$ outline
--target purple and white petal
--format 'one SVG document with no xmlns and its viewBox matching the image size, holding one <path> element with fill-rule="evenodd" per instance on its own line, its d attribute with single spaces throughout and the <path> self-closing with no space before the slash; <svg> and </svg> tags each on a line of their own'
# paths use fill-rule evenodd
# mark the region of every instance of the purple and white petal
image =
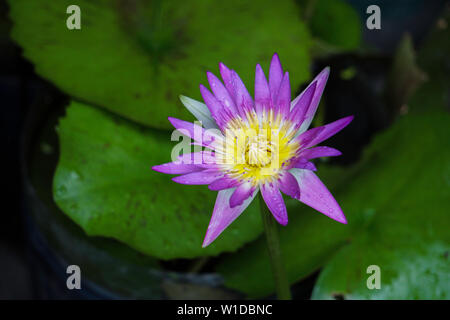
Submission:
<svg viewBox="0 0 450 320">
<path fill-rule="evenodd" d="M 294 125 L 293 130 L 297 131 L 300 127 L 304 119 L 307 110 L 311 102 L 315 92 L 316 88 L 316 82 L 314 82 L 304 90 L 298 97 L 295 104 L 292 108 L 288 120 Z"/>
<path fill-rule="evenodd" d="M 234 98 L 234 92 L 232 80 L 231 75 L 231 71 L 226 65 L 221 62 L 219 64 L 219 71 L 220 73 L 225 86 L 229 93 L 232 98 Z"/>
<path fill-rule="evenodd" d="M 280 85 L 280 86 L 277 97 L 276 98 L 276 104 L 277 111 L 281 114 L 283 118 L 288 118 L 290 109 L 291 90 L 290 85 L 289 74 L 290 73 L 286 72 Z"/>
<path fill-rule="evenodd" d="M 294 142 L 299 143 L 300 147 L 300 149 L 304 149 L 309 147 L 312 146 L 312 143 L 317 137 L 324 129 L 323 127 L 317 127 L 312 129 L 311 129 L 304 132 L 294 139 Z"/>
<path fill-rule="evenodd" d="M 229 119 L 227 115 L 224 111 L 225 111 L 222 104 L 205 86 L 201 85 L 200 86 L 200 92 L 207 106 L 211 113 L 212 118 L 214 119 L 216 123 L 221 129 L 225 127 L 225 126 L 229 120 Z"/>
<path fill-rule="evenodd" d="M 184 164 L 207 165 L 211 165 L 216 164 L 216 160 L 215 155 L 212 151 L 207 150 L 203 150 L 203 151 L 188 153 L 180 155 L 177 157 L 179 161 L 180 162 Z"/>
<path fill-rule="evenodd" d="M 235 187 L 239 184 L 239 181 L 233 178 L 232 178 L 225 176 L 224 176 L 212 182 L 208 187 L 209 189 L 214 191 L 218 191 Z"/>
<path fill-rule="evenodd" d="M 276 220 L 282 225 L 287 225 L 288 219 L 287 210 L 282 196 L 277 186 L 267 183 L 261 186 L 261 192 L 264 200 L 267 206 Z"/>
<path fill-rule="evenodd" d="M 272 100 L 273 103 L 275 104 L 279 90 L 283 77 L 283 71 L 281 63 L 279 57 L 277 53 L 275 53 L 272 58 L 269 71 L 269 87 Z"/>
<path fill-rule="evenodd" d="M 229 92 L 222 83 L 213 73 L 209 72 L 207 72 L 207 78 L 210 85 L 211 89 L 213 92 L 218 101 L 222 104 L 225 109 L 227 109 L 233 113 L 236 113 L 237 111 L 236 107 L 232 98 Z"/>
<path fill-rule="evenodd" d="M 295 199 L 299 200 L 300 198 L 300 189 L 298 183 L 296 179 L 290 172 L 286 171 L 281 174 L 279 181 L 279 187 L 281 191 L 285 194 L 290 196 Z"/>
<path fill-rule="evenodd" d="M 308 149 L 302 150 L 299 155 L 301 157 L 309 160 L 321 157 L 341 156 L 339 155 L 343 154 L 338 150 L 330 147 L 324 146 L 318 146 L 320 147 L 316 147 Z"/>
<path fill-rule="evenodd" d="M 207 106 L 203 103 L 193 99 L 186 96 L 180 95 L 180 99 L 184 106 L 195 116 L 197 120 L 201 122 L 203 127 L 206 129 L 214 128 L 218 128 L 218 127 L 213 118 Z"/>
<path fill-rule="evenodd" d="M 253 185 L 249 182 L 244 182 L 237 187 L 233 193 L 230 199 L 230 207 L 233 208 L 240 205 L 248 198 L 252 195 L 256 188 L 252 186 Z"/>
<path fill-rule="evenodd" d="M 310 86 L 316 81 L 316 89 L 313 97 L 305 113 L 305 116 L 302 124 L 299 129 L 299 133 L 305 132 L 309 127 L 312 121 L 320 101 L 323 92 L 329 75 L 329 66 L 320 72 L 312 82 Z M 292 104 L 295 105 L 300 97 L 299 95 L 293 102 Z"/>
<path fill-rule="evenodd" d="M 312 171 L 300 169 L 291 169 L 290 172 L 294 175 L 299 185 L 301 194 L 300 195 L 300 201 L 320 212 L 333 219 L 346 225 L 347 221 L 339 205 L 323 183 L 320 180 Z"/>
<path fill-rule="evenodd" d="M 194 164 L 187 164 L 172 162 L 168 163 L 162 164 L 161 165 L 157 165 L 152 167 L 153 170 L 161 173 L 170 174 L 185 174 L 193 172 L 195 172 L 203 170 L 203 168 L 198 166 Z"/>
<path fill-rule="evenodd" d="M 233 69 L 231 72 L 231 77 L 233 85 L 234 91 L 234 97 L 237 108 L 242 118 L 245 119 L 247 114 L 253 110 L 253 100 L 247 89 L 242 81 L 236 72 Z"/>
<path fill-rule="evenodd" d="M 256 67 L 255 78 L 255 109 L 258 116 L 261 117 L 264 111 L 268 111 L 272 104 L 269 86 L 263 71 L 259 63 Z"/>
<path fill-rule="evenodd" d="M 309 170 L 313 171 L 317 171 L 317 169 L 313 162 L 311 162 L 304 158 L 299 158 L 298 160 L 294 160 L 290 168 L 296 168 Z"/>
<path fill-rule="evenodd" d="M 344 128 L 353 120 L 354 116 L 349 116 L 344 118 L 343 118 L 323 126 L 315 128 L 313 129 L 322 128 L 323 128 L 308 144 L 308 148 L 316 145 L 336 134 Z"/>
<path fill-rule="evenodd" d="M 218 192 L 218 194 L 211 219 L 204 239 L 202 247 L 206 247 L 216 239 L 222 232 L 225 229 L 246 209 L 256 195 L 258 191 L 257 191 L 250 197 L 244 201 L 242 205 L 237 206 L 233 208 L 229 207 L 230 199 L 235 189 L 235 188 L 223 190 Z"/>
<path fill-rule="evenodd" d="M 208 170 L 210 169 L 186 174 L 172 178 L 173 181 L 181 184 L 196 185 L 207 185 L 218 179 L 218 178 L 224 174 L 219 171 L 215 170 Z"/>
<path fill-rule="evenodd" d="M 202 127 L 196 124 L 186 121 L 171 117 L 167 118 L 171 123 L 180 133 L 189 137 L 203 146 L 212 148 L 216 145 L 223 145 L 223 136 L 217 133 L 214 129 L 210 129 L 206 130 Z"/>
</svg>

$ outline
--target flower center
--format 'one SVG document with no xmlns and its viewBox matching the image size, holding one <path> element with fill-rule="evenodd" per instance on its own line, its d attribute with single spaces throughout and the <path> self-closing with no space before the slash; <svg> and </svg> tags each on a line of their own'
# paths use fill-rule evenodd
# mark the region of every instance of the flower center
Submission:
<svg viewBox="0 0 450 320">
<path fill-rule="evenodd" d="M 246 141 L 245 152 L 245 163 L 250 166 L 257 167 L 264 167 L 270 165 L 272 158 L 274 152 L 272 142 L 267 140 L 267 138 L 262 135 L 257 135 L 252 137 L 247 137 Z"/>
<path fill-rule="evenodd" d="M 220 152 L 216 153 L 216 159 L 221 165 L 223 171 L 230 177 L 240 180 L 250 181 L 255 185 L 275 180 L 285 164 L 295 155 L 298 145 L 294 143 L 289 143 L 291 138 L 287 132 L 290 124 L 281 123 L 277 123 L 267 118 L 260 122 L 256 117 L 249 117 L 248 121 L 243 121 L 240 119 L 235 119 L 224 132 L 225 139 L 225 143 Z"/>
</svg>

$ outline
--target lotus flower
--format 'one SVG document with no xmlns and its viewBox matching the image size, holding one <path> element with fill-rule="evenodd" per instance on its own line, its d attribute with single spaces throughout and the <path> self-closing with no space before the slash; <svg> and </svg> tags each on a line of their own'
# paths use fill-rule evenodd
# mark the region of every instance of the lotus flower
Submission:
<svg viewBox="0 0 450 320">
<path fill-rule="evenodd" d="M 341 154 L 338 150 L 329 147 L 316 145 L 334 135 L 348 125 L 354 117 L 349 116 L 323 126 L 308 130 L 320 101 L 329 73 L 329 68 L 325 68 L 298 97 L 291 101 L 291 90 L 288 72 L 283 71 L 278 55 L 274 54 L 271 62 L 268 82 L 260 65 L 256 65 L 254 101 L 237 73 L 220 62 L 219 67 L 223 83 L 212 72 L 206 72 L 211 91 L 201 84 L 200 91 L 205 104 L 181 95 L 181 101 L 194 116 L 200 121 L 201 125 L 169 117 L 169 120 L 175 128 L 192 139 L 194 144 L 205 147 L 202 151 L 184 154 L 170 163 L 154 166 L 153 170 L 168 174 L 178 174 L 172 180 L 180 184 L 205 185 L 218 193 L 211 219 L 203 243 L 203 247 L 208 246 L 246 209 L 259 191 L 273 216 L 282 225 L 288 224 L 288 216 L 282 193 L 300 201 L 331 218 L 346 225 L 346 219 L 339 205 L 328 190 L 315 174 L 316 168 L 310 159 L 321 157 L 337 156 Z"/>
</svg>

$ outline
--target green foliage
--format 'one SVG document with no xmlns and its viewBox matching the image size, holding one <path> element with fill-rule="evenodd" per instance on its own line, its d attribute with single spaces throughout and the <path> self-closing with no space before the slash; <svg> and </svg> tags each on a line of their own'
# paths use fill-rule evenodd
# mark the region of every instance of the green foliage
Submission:
<svg viewBox="0 0 450 320">
<path fill-rule="evenodd" d="M 198 84 L 206 82 L 205 71 L 210 70 L 217 74 L 220 60 L 238 72 L 248 87 L 252 91 L 255 65 L 262 62 L 267 69 L 274 50 L 279 53 L 284 65 L 291 73 L 291 84 L 294 89 L 309 77 L 309 60 L 308 49 L 310 44 L 309 35 L 299 16 L 298 8 L 293 1 L 274 2 L 269 0 L 243 2 L 239 0 L 221 1 L 199 0 L 191 1 L 91 0 L 60 0 L 56 1 L 40 0 L 10 0 L 10 14 L 13 24 L 12 37 L 23 47 L 25 56 L 33 62 L 38 73 L 75 98 L 107 109 L 142 124 L 158 128 L 170 128 L 167 115 L 188 120 L 193 118 L 178 101 L 179 93 L 200 99 Z M 81 30 L 67 30 L 65 22 L 68 16 L 65 9 L 72 4 L 77 4 L 81 9 Z"/>
<path fill-rule="evenodd" d="M 332 299 L 338 297 L 348 299 L 395 300 L 402 299 L 450 299 L 450 275 L 448 271 L 448 255 L 450 247 L 448 243 L 437 242 L 424 244 L 414 241 L 414 234 L 408 249 L 397 246 L 398 238 L 380 239 L 372 237 L 357 238 L 352 244 L 340 250 L 322 271 L 313 291 L 312 299 Z M 374 264 L 380 266 L 380 289 L 368 289 L 366 283 L 371 274 L 366 272 L 367 267 Z"/>
<path fill-rule="evenodd" d="M 312 35 L 329 45 L 333 46 L 335 49 L 348 50 L 357 49 L 361 42 L 361 22 L 358 15 L 352 7 L 344 1 L 338 0 L 317 0 L 312 11 L 310 26 Z"/>
<path fill-rule="evenodd" d="M 306 276 L 325 263 L 336 249 L 348 242 L 344 252 L 337 255 L 326 268 L 318 283 L 314 297 L 332 297 L 332 293 L 341 292 L 351 295 L 369 297 L 364 283 L 368 276 L 365 272 L 368 265 L 377 263 L 382 269 L 386 295 L 400 298 L 392 288 L 401 277 L 402 255 L 413 251 L 412 259 L 424 259 L 423 255 L 431 255 L 439 260 L 448 248 L 450 219 L 448 214 L 450 193 L 450 159 L 449 126 L 450 116 L 446 113 L 437 112 L 424 115 L 409 115 L 401 119 L 391 128 L 376 138 L 368 149 L 362 162 L 354 168 L 341 171 L 341 181 L 330 188 L 347 216 L 348 225 L 341 225 L 307 208 L 290 209 L 290 223 L 281 233 L 282 248 L 289 278 L 293 282 Z M 253 297 L 259 297 L 272 292 L 273 286 L 268 259 L 263 240 L 258 240 L 223 262 L 219 269 L 225 276 L 230 287 L 241 290 Z M 319 175 L 326 184 L 333 180 L 330 173 L 319 168 Z M 441 280 L 443 276 L 441 268 L 435 271 Z M 242 267 L 240 273 L 233 272 L 239 263 Z M 427 281 L 414 285 L 422 287 L 427 285 Z M 442 297 L 442 291 L 432 297 Z M 442 261 L 429 262 L 441 265 Z M 432 265 L 422 267 L 429 270 Z M 423 298 L 429 297 L 424 292 Z"/>
<path fill-rule="evenodd" d="M 341 249 L 322 271 L 314 289 L 313 298 L 322 299 L 333 298 L 336 293 L 348 299 L 450 299 L 450 280 L 448 255 L 450 248 L 450 236 L 448 232 L 450 224 L 449 210 L 450 188 L 450 143 L 448 139 L 450 132 L 450 117 L 448 112 L 437 111 L 448 105 L 448 90 L 449 84 L 448 71 L 444 68 L 449 52 L 448 38 L 449 28 L 435 28 L 418 54 L 419 65 L 426 71 L 428 79 L 412 97 L 408 102 L 411 115 L 405 116 L 399 123 L 378 139 L 380 154 L 383 150 L 389 150 L 390 161 L 382 167 L 385 173 L 380 173 L 379 179 L 384 179 L 392 185 L 398 185 L 391 197 L 381 208 L 376 210 L 374 221 L 365 229 L 352 239 L 352 243 Z M 394 63 L 394 71 L 402 73 L 397 80 L 405 82 L 403 87 L 395 86 L 397 90 L 405 92 L 411 89 L 411 77 L 421 74 L 414 62 L 414 53 L 407 42 L 403 41 L 399 49 L 403 51 L 403 58 Z M 366 285 L 366 267 L 372 264 L 378 265 L 381 270 L 381 290 L 369 290 Z M 373 189 L 373 197 L 388 191 L 391 186 L 386 186 L 382 189 Z M 353 189 L 363 181 L 356 180 Z M 410 64 L 410 69 L 400 67 L 405 64 Z M 360 196 L 350 188 L 349 192 L 353 192 L 355 197 Z M 448 23 L 448 10 L 444 18 Z M 403 73 L 408 73 L 409 77 L 405 78 Z"/>
<path fill-rule="evenodd" d="M 220 238 L 206 248 L 200 247 L 211 216 L 216 194 L 203 186 L 187 186 L 176 184 L 168 176 L 151 170 L 151 166 L 169 161 L 172 147 L 168 133 L 140 127 L 118 117 L 80 103 L 72 102 L 68 108 L 66 117 L 60 120 L 58 131 L 61 148 L 60 158 L 54 178 L 54 199 L 58 206 L 88 234 L 115 238 L 146 254 L 162 259 L 179 258 L 190 258 L 199 256 L 214 255 L 224 251 L 232 251 L 258 236 L 262 230 L 257 204 L 250 206 L 242 216 L 226 230 Z"/>
</svg>

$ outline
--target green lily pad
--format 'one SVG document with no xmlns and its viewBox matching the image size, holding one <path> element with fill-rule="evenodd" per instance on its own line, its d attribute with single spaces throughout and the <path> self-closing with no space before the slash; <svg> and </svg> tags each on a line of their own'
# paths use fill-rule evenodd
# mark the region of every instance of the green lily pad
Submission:
<svg viewBox="0 0 450 320">
<path fill-rule="evenodd" d="M 336 49 L 345 50 L 352 50 L 356 49 L 360 46 L 362 37 L 361 28 L 362 23 L 357 13 L 349 4 L 344 1 L 338 0 L 317 0 L 313 9 L 310 23 L 311 33 L 314 36 L 327 44 L 332 46 Z"/>
<path fill-rule="evenodd" d="M 59 207 L 88 234 L 114 238 L 144 253 L 161 259 L 184 258 L 213 255 L 226 251 L 234 251 L 245 243 L 254 239 L 261 233 L 262 228 L 257 205 L 252 205 L 211 245 L 206 248 L 201 247 L 202 243 L 213 209 L 216 193 L 211 191 L 205 186 L 189 186 L 177 184 L 171 180 L 169 176 L 151 170 L 151 166 L 170 161 L 171 148 L 175 145 L 170 140 L 170 133 L 144 128 L 104 111 L 73 101 L 67 109 L 67 115 L 60 120 L 58 131 L 61 146 L 60 157 L 53 182 L 54 200 Z"/>
<path fill-rule="evenodd" d="M 388 242 L 393 238 L 380 240 L 367 237 L 363 239 L 358 239 L 353 243 L 338 252 L 322 271 L 313 291 L 312 299 L 369 299 L 373 300 L 424 299 L 443 299 L 448 300 L 450 296 L 450 279 L 448 255 L 450 248 L 448 243 L 437 242 L 426 245 L 413 241 L 407 249 Z M 366 271 L 368 267 L 374 265 L 379 267 L 379 273 L 380 287 L 369 289 L 367 285 L 367 280 L 371 285 L 374 280 L 368 278 L 375 275 L 373 270 Z"/>
<path fill-rule="evenodd" d="M 330 259 L 335 251 L 347 242 L 351 242 L 351 247 L 345 247 L 352 252 L 335 256 L 338 261 L 327 266 L 315 292 L 315 297 L 330 297 L 337 292 L 364 294 L 356 291 L 362 288 L 361 281 L 365 284 L 367 263 L 380 265 L 382 270 L 390 268 L 400 272 L 395 266 L 385 265 L 390 263 L 390 256 L 416 248 L 418 243 L 431 245 L 436 242 L 449 243 L 448 227 L 450 223 L 448 200 L 450 196 L 450 154 L 449 131 L 450 115 L 441 111 L 427 114 L 411 114 L 401 119 L 391 128 L 376 138 L 368 149 L 362 162 L 344 174 L 339 183 L 329 184 L 334 179 L 329 172 L 319 169 L 318 174 L 329 187 L 342 207 L 348 219 L 348 225 L 342 225 L 306 208 L 290 209 L 290 223 L 281 232 L 281 244 L 289 279 L 293 282 L 307 276 Z M 274 287 L 264 241 L 261 239 L 244 248 L 236 254 L 222 262 L 218 269 L 225 277 L 228 285 L 232 288 L 242 290 L 252 297 L 258 297 L 271 293 Z M 392 276 L 386 275 L 383 280 L 386 285 L 399 276 L 392 272 Z M 233 271 L 239 264 L 241 269 L 239 273 Z M 341 257 L 352 257 L 348 261 Z"/>
<path fill-rule="evenodd" d="M 269 0 L 262 0 L 255 2 L 243 2 L 239 0 L 219 1 L 199 0 L 193 1 L 91 0 L 60 0 L 56 1 L 40 0 L 10 0 L 10 17 L 13 22 L 12 37 L 24 50 L 23 55 L 33 62 L 37 73 L 53 82 L 60 89 L 81 101 L 104 108 L 139 123 L 158 128 L 171 128 L 166 117 L 171 116 L 188 120 L 193 119 L 178 100 L 180 93 L 200 100 L 199 83 L 206 83 L 205 71 L 210 70 L 218 74 L 218 62 L 222 61 L 238 72 L 250 90 L 253 86 L 255 65 L 262 62 L 266 68 L 274 51 L 279 53 L 284 65 L 291 73 L 292 86 L 296 88 L 309 77 L 309 57 L 308 50 L 310 43 L 308 31 L 300 19 L 299 10 L 293 1 L 274 2 Z M 77 4 L 81 11 L 81 30 L 69 30 L 66 26 L 67 6 Z"/>
<path fill-rule="evenodd" d="M 384 166 L 384 173 L 380 173 L 379 180 L 383 179 L 392 184 L 401 184 L 376 214 L 376 218 L 362 234 L 355 236 L 351 244 L 341 249 L 322 271 L 315 287 L 312 298 L 321 299 L 338 298 L 353 299 L 450 299 L 450 279 L 448 255 L 450 248 L 450 218 L 448 214 L 450 210 L 450 154 L 449 129 L 450 117 L 448 113 L 435 112 L 448 104 L 448 88 L 449 84 L 448 71 L 444 67 L 449 47 L 446 40 L 449 32 L 448 28 L 435 28 L 418 54 L 419 65 L 427 72 L 428 79 L 412 97 L 408 102 L 411 116 L 407 116 L 385 134 L 385 145 L 379 147 L 380 152 L 389 148 L 389 157 L 395 149 L 392 164 Z M 381 288 L 369 290 L 365 282 L 370 275 L 365 271 L 369 265 L 377 265 L 380 269 Z M 448 21 L 449 10 L 442 19 Z M 387 142 L 399 139 L 395 144 Z M 374 194 L 381 192 L 373 189 Z M 399 155 L 397 150 L 403 150 Z"/>
</svg>

